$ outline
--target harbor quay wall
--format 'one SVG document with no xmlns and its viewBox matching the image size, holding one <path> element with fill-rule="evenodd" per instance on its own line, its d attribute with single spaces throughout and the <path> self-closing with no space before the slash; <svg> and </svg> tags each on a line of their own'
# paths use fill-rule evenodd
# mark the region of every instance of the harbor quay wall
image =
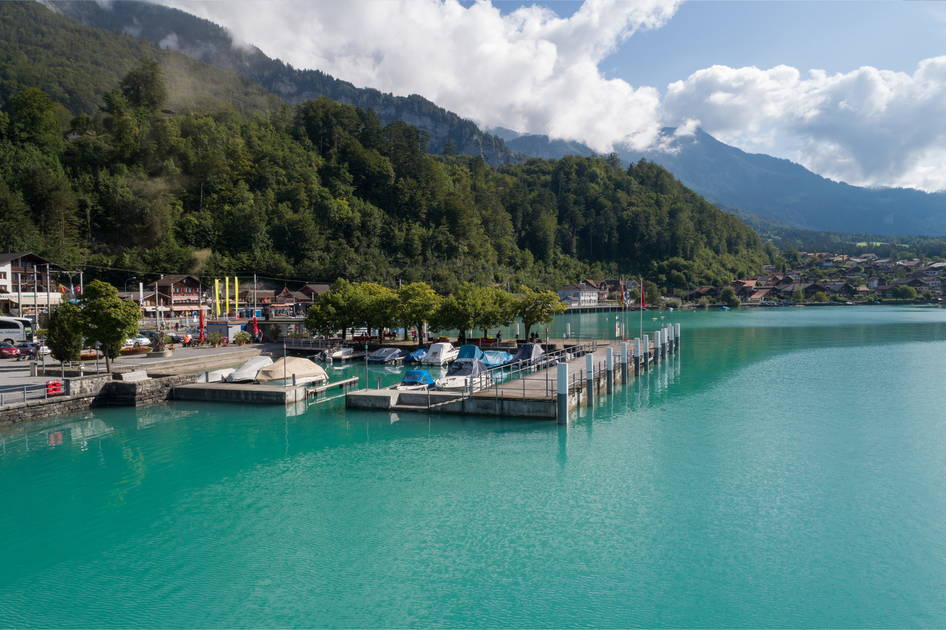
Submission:
<svg viewBox="0 0 946 630">
<path fill-rule="evenodd" d="M 141 406 L 165 401 L 170 399 L 172 389 L 177 386 L 196 382 L 198 375 L 194 374 L 155 376 L 146 380 L 132 382 L 118 381 L 110 381 L 106 383 L 99 397 L 98 404 L 102 406 Z"/>
</svg>

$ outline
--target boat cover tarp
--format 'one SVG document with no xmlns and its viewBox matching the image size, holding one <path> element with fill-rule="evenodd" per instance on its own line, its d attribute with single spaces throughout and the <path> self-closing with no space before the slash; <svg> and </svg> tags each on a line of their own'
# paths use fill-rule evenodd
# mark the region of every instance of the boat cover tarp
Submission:
<svg viewBox="0 0 946 630">
<path fill-rule="evenodd" d="M 484 353 L 483 361 L 487 368 L 502 366 L 512 361 L 513 357 L 511 353 L 504 351 L 495 351 L 485 351 Z"/>
<path fill-rule="evenodd" d="M 368 355 L 367 360 L 370 362 L 386 362 L 391 361 L 401 356 L 401 350 L 397 348 L 379 348 Z"/>
<path fill-rule="evenodd" d="M 427 370 L 408 370 L 405 374 L 401 383 L 403 385 L 433 385 L 436 383 Z"/>
<path fill-rule="evenodd" d="M 230 375 L 229 381 L 237 383 L 255 380 L 257 375 L 260 370 L 272 364 L 273 360 L 268 356 L 256 356 L 250 358 Z"/>
<path fill-rule="evenodd" d="M 257 380 L 261 383 L 285 379 L 291 381 L 294 374 L 297 380 L 303 379 L 312 380 L 327 380 L 328 376 L 323 368 L 310 360 L 299 357 L 285 357 L 277 360 L 271 365 L 264 368 L 257 374 Z"/>
<path fill-rule="evenodd" d="M 537 362 L 545 352 L 539 344 L 522 344 L 519 348 L 514 358 L 514 361 L 519 362 L 524 362 L 532 364 Z"/>
<path fill-rule="evenodd" d="M 428 350 L 424 348 L 420 348 L 408 354 L 407 361 L 417 363 L 427 354 Z"/>
<path fill-rule="evenodd" d="M 461 346 L 457 359 L 469 359 L 484 360 L 484 352 L 477 345 L 468 344 Z"/>
<path fill-rule="evenodd" d="M 482 361 L 477 359 L 457 359 L 452 363 L 448 369 L 447 376 L 467 376 L 478 377 L 487 372 L 486 368 Z"/>
</svg>

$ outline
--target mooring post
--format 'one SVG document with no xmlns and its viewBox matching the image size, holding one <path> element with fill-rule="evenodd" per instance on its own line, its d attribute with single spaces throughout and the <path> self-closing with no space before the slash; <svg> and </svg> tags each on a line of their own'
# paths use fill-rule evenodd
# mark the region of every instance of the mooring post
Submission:
<svg viewBox="0 0 946 630">
<path fill-rule="evenodd" d="M 589 405 L 594 392 L 594 353 L 590 353 L 586 355 L 586 378 L 589 391 L 589 399 L 588 397 Z"/>
<path fill-rule="evenodd" d="M 650 350 L 649 335 L 644 333 L 642 341 L 642 352 L 643 362 L 642 371 L 649 368 L 650 358 Z"/>
<path fill-rule="evenodd" d="M 662 359 L 666 358 L 667 354 L 667 345 L 668 347 L 667 338 L 667 332 L 666 327 L 660 330 L 660 338 L 661 342 L 660 346 L 661 350 L 661 355 Z"/>
<path fill-rule="evenodd" d="M 661 358 L 660 352 L 661 344 L 661 331 L 657 329 L 654 333 L 654 363 L 658 364 Z"/>
<path fill-rule="evenodd" d="M 629 349 L 629 344 L 626 340 L 622 344 L 622 384 L 626 384 L 628 379 L 628 371 Z"/>
<path fill-rule="evenodd" d="M 675 341 L 676 349 L 679 349 L 680 345 L 681 327 L 681 323 L 677 323 L 674 325 L 675 329 Z"/>
<path fill-rule="evenodd" d="M 558 424 L 568 424 L 569 403 L 568 399 L 569 393 L 569 371 L 567 363 L 560 363 L 557 367 L 557 418 Z"/>
<path fill-rule="evenodd" d="M 636 337 L 634 340 L 633 357 L 634 355 L 634 371 L 635 377 L 639 377 L 641 370 L 641 352 L 642 354 L 641 339 Z"/>
<path fill-rule="evenodd" d="M 609 345 L 607 349 L 607 391 L 609 395 L 613 392 L 614 380 L 614 356 L 613 347 Z"/>
</svg>

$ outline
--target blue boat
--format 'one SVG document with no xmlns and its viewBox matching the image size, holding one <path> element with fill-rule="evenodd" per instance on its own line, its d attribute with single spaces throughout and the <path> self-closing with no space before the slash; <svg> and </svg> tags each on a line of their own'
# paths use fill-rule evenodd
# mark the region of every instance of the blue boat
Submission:
<svg viewBox="0 0 946 630">
<path fill-rule="evenodd" d="M 432 388 L 436 383 L 427 370 L 408 370 L 405 374 L 400 384 L 394 388 L 398 390 L 424 390 Z"/>
<path fill-rule="evenodd" d="M 428 350 L 424 348 L 420 348 L 412 352 L 407 355 L 406 362 L 411 363 L 420 363 L 422 358 L 427 355 Z"/>
<path fill-rule="evenodd" d="M 505 365 L 513 360 L 513 356 L 511 353 L 504 351 L 498 351 L 495 350 L 491 351 L 485 351 L 483 354 L 484 356 L 482 360 L 487 368 L 499 367 L 500 366 Z"/>
<path fill-rule="evenodd" d="M 470 344 L 462 345 L 457 356 L 457 360 L 461 359 L 482 360 L 484 359 L 484 353 L 478 346 Z"/>
</svg>

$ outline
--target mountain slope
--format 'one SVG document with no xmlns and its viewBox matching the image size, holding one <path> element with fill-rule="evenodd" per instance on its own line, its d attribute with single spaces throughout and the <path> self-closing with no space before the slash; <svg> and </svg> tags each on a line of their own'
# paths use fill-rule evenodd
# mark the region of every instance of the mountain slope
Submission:
<svg viewBox="0 0 946 630">
<path fill-rule="evenodd" d="M 175 110 L 230 107 L 245 112 L 271 109 L 279 106 L 279 100 L 257 86 L 233 74 L 199 62 L 178 53 L 160 50 L 142 41 L 81 25 L 36 2 L 0 2 L 0 105 L 21 87 L 38 87 L 74 113 L 94 113 L 103 103 L 103 94 L 116 88 L 121 78 L 144 58 L 157 58 L 167 81 L 169 96 L 167 106 Z"/>
<path fill-rule="evenodd" d="M 824 178 L 791 161 L 762 154 L 751 154 L 721 142 L 703 130 L 698 130 L 692 135 L 674 137 L 674 129 L 669 128 L 662 130 L 670 150 L 639 152 L 624 150 L 618 151 L 619 158 L 631 164 L 643 159 L 657 163 L 669 170 L 686 185 L 722 207 L 752 214 L 797 228 L 819 231 L 884 235 L 946 235 L 946 193 L 931 194 L 911 189 L 857 187 Z M 556 140 L 540 135 L 523 135 L 503 129 L 509 147 L 525 155 L 547 158 L 559 158 L 565 155 L 592 155 L 593 151 L 580 143 Z"/>
<path fill-rule="evenodd" d="M 621 158 L 631 161 L 644 157 L 666 167 L 690 187 L 723 206 L 734 207 L 798 227 L 816 230 L 840 232 L 862 232 L 893 235 L 946 235 L 946 193 L 931 194 L 911 189 L 880 188 L 876 189 L 858 187 L 826 179 L 791 161 L 762 154 L 750 154 L 723 143 L 701 130 L 692 135 L 671 139 L 672 152 L 621 153 Z M 667 129 L 663 132 L 669 136 L 674 130 Z"/>
<path fill-rule="evenodd" d="M 279 96 L 289 103 L 299 103 L 323 96 L 333 100 L 374 111 L 384 124 L 398 119 L 420 129 L 429 136 L 428 151 L 438 154 L 455 150 L 462 154 L 478 156 L 495 165 L 515 162 L 517 158 L 498 137 L 481 131 L 473 122 L 464 119 L 417 95 L 398 97 L 369 88 L 360 88 L 316 70 L 299 70 L 267 56 L 256 47 L 235 47 L 225 29 L 213 23 L 178 10 L 142 2 L 119 0 L 103 6 L 96 2 L 55 1 L 50 4 L 64 14 L 84 24 L 132 35 L 238 74 Z"/>
</svg>

